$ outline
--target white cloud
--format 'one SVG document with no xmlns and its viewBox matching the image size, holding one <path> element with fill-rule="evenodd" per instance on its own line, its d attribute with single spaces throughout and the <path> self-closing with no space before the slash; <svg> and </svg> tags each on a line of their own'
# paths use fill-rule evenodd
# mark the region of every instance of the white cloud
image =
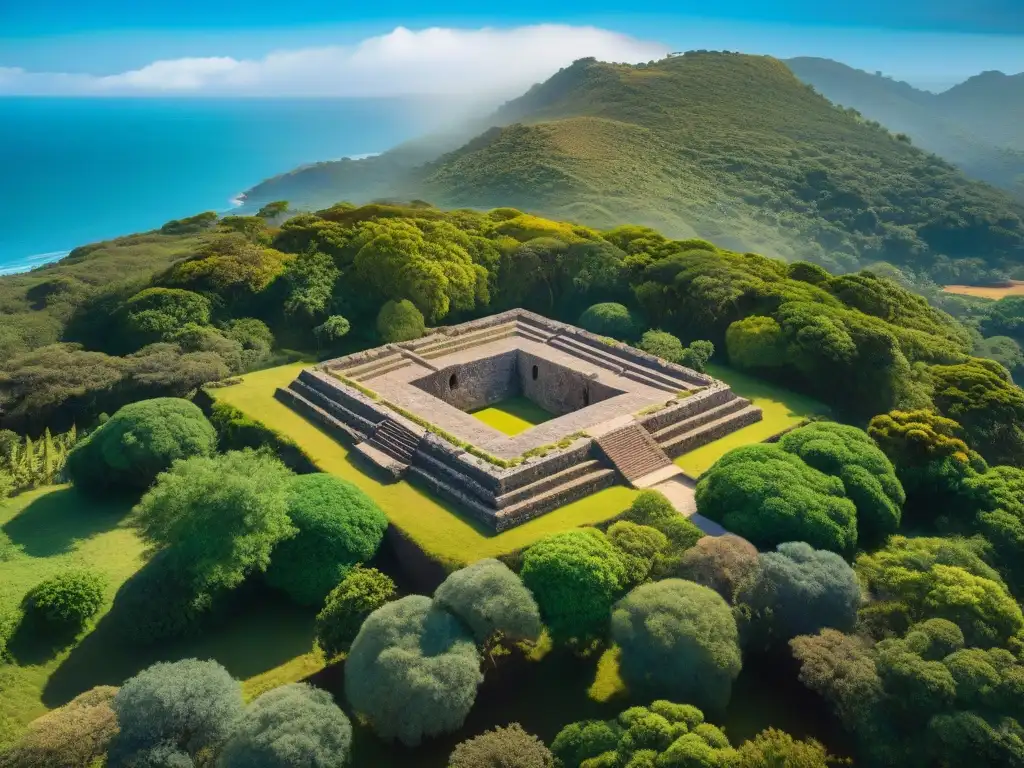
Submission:
<svg viewBox="0 0 1024 768">
<path fill-rule="evenodd" d="M 669 50 L 663 45 L 592 27 L 540 25 L 508 29 L 473 29 L 433 28 L 415 31 L 404 28 L 351 45 L 275 51 L 260 59 L 236 59 L 229 57 L 186 58 L 156 61 L 139 69 L 111 75 L 31 72 L 18 68 L 0 68 L 0 95 L 225 95 L 376 96 L 490 94 L 511 96 L 579 58 L 592 56 L 601 60 L 634 63 L 662 57 Z"/>
</svg>

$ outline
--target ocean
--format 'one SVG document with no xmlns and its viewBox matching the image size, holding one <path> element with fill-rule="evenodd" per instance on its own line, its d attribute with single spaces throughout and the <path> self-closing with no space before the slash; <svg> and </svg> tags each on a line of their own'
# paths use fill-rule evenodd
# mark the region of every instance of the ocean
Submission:
<svg viewBox="0 0 1024 768">
<path fill-rule="evenodd" d="M 266 178 L 307 163 L 380 152 L 441 125 L 445 110 L 402 99 L 311 99 L 19 98 L 0 98 L 0 274 L 21 271 L 60 257 L 73 247 L 161 226 L 166 221 L 208 210 L 227 212 L 241 192 Z"/>
</svg>

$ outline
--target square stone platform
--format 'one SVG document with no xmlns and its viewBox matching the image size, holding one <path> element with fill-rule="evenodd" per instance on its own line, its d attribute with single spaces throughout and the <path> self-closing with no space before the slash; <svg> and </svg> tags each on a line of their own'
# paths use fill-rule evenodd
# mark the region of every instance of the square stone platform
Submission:
<svg viewBox="0 0 1024 768">
<path fill-rule="evenodd" d="M 441 330 L 416 341 L 390 345 L 332 360 L 305 371 L 276 397 L 321 422 L 342 439 L 352 441 L 362 456 L 390 474 L 419 480 L 499 531 L 620 481 L 645 488 L 677 474 L 671 458 L 762 418 L 759 410 L 737 396 L 721 381 L 621 344 L 523 310 L 514 310 Z M 467 413 L 519 395 L 528 398 L 556 417 L 510 437 Z"/>
</svg>

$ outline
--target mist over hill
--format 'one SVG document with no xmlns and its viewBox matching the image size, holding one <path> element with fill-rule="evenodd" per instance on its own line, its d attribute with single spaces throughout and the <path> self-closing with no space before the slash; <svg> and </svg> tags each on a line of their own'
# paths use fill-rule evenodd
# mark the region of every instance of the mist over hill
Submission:
<svg viewBox="0 0 1024 768">
<path fill-rule="evenodd" d="M 879 121 L 892 131 L 907 133 L 917 145 L 943 157 L 971 176 L 1003 188 L 1024 200 L 1024 74 L 1010 76 L 999 72 L 982 73 L 944 92 L 935 94 L 889 78 L 879 73 L 868 73 L 828 59 L 796 58 L 786 62 L 798 77 L 837 104 L 855 109 L 871 120 Z"/>
<path fill-rule="evenodd" d="M 385 197 L 422 198 L 443 206 L 480 208 L 508 205 L 596 226 L 610 226 L 628 221 L 657 227 L 676 237 L 704 237 L 731 248 L 817 262 L 842 271 L 883 260 L 945 281 L 987 279 L 1017 272 L 1024 261 L 1024 206 L 1005 192 L 967 178 L 960 170 L 874 122 L 835 105 L 800 81 L 784 63 L 774 58 L 725 53 L 693 52 L 648 64 L 622 65 L 582 59 L 497 110 L 486 125 L 470 126 L 466 132 L 409 143 L 370 160 L 320 164 L 269 180 L 247 193 L 253 204 L 281 198 L 303 207 L 321 208 L 342 197 L 358 202 Z"/>
</svg>

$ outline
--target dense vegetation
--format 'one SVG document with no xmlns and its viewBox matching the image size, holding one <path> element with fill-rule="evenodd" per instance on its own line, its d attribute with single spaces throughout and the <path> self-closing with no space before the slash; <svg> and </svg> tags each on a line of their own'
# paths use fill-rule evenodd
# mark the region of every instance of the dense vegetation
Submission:
<svg viewBox="0 0 1024 768">
<path fill-rule="evenodd" d="M 629 222 L 651 225 L 678 237 L 706 237 L 734 249 L 812 261 L 843 271 L 880 261 L 940 274 L 978 269 L 1019 274 L 1024 236 L 1024 206 L 1002 191 L 969 180 L 954 167 L 858 115 L 836 107 L 797 80 L 784 63 L 770 58 L 724 53 L 694 52 L 632 67 L 581 59 L 494 113 L 475 139 L 451 138 L 448 153 L 409 150 L 408 146 L 365 161 L 322 164 L 269 180 L 247 193 L 256 202 L 284 198 L 313 208 L 343 197 L 362 202 L 386 196 L 419 197 L 450 206 L 511 206 L 603 227 Z"/>
</svg>

